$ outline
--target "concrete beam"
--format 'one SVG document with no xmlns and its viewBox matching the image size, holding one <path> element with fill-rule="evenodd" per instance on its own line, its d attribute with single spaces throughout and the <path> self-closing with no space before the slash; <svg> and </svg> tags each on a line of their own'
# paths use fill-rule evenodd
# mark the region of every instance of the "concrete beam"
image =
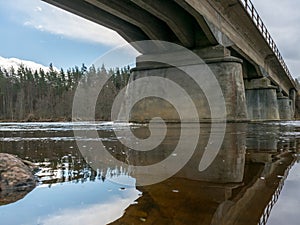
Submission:
<svg viewBox="0 0 300 225">
<path fill-rule="evenodd" d="M 149 0 L 130 0 L 137 5 L 164 21 L 171 29 L 175 34 L 183 45 L 188 48 L 192 48 L 195 47 L 195 37 L 194 26 L 195 24 L 192 17 L 179 6 L 173 2 L 166 0 L 155 1 Z"/>
<path fill-rule="evenodd" d="M 279 68 L 276 69 L 277 73 L 274 73 L 273 70 L 268 69 L 267 65 L 265 68 L 261 66 L 258 66 L 258 70 L 261 75 L 262 73 L 262 76 L 268 79 L 275 85 L 280 88 L 283 93 L 288 96 L 289 94 L 290 86 L 289 82 L 285 79 L 281 78 L 284 76 L 285 72 L 279 72 L 282 70 Z M 267 70 L 265 69 L 266 67 L 267 69 Z"/>
<path fill-rule="evenodd" d="M 207 23 L 206 19 L 200 14 L 192 7 L 184 1 L 180 0 L 175 0 L 175 2 L 179 5 L 195 18 L 207 39 L 211 45 L 215 45 L 219 44 L 215 36 Z M 201 46 L 202 45 L 201 43 L 197 43 L 197 39 L 196 42 L 197 46 Z"/>
<path fill-rule="evenodd" d="M 174 41 L 175 36 L 166 24 L 146 11 L 141 8 L 137 6 L 129 0 L 84 0 L 87 2 L 119 18 L 140 28 L 150 39 L 155 40 Z"/>
</svg>

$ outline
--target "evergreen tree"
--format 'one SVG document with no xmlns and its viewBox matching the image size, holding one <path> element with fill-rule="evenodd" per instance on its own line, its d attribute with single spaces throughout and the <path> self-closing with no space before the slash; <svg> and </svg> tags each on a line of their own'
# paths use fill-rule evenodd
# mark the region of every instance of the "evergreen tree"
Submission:
<svg viewBox="0 0 300 225">
<path fill-rule="evenodd" d="M 0 119 L 5 120 L 13 120 L 60 119 L 58 118 L 70 119 L 72 114 L 72 103 L 74 94 L 79 81 L 83 84 L 86 90 L 86 97 L 88 100 L 90 95 L 99 92 L 97 84 L 101 81 L 107 80 L 109 74 L 112 78 L 107 81 L 100 93 L 96 107 L 96 119 L 110 119 L 110 114 L 111 106 L 118 91 L 126 86 L 129 79 L 130 67 L 111 69 L 107 70 L 103 64 L 99 69 L 93 65 L 88 68 L 83 63 L 80 69 L 76 66 L 67 70 L 65 74 L 63 69 L 56 71 L 51 62 L 48 73 L 41 69 L 33 71 L 21 64 L 18 69 L 11 68 L 7 70 L 0 68 Z"/>
</svg>

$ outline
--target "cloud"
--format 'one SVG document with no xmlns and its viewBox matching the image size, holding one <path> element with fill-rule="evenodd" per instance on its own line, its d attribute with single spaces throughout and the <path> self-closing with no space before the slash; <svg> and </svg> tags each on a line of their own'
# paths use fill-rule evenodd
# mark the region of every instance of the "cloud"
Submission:
<svg viewBox="0 0 300 225">
<path fill-rule="evenodd" d="M 79 225 L 83 224 L 96 225 L 105 225 L 114 221 L 123 216 L 126 208 L 129 207 L 137 197 L 139 196 L 135 195 L 129 198 L 117 199 L 119 198 L 113 200 L 109 203 L 103 204 L 98 204 L 92 205 L 86 208 L 80 209 L 76 208 L 72 209 L 66 209 L 54 215 L 51 215 L 41 220 L 39 224 L 48 225 L 54 225 L 52 224 L 61 225 Z"/>
<path fill-rule="evenodd" d="M 291 72 L 294 77 L 300 76 L 300 44 L 299 46 L 300 40 L 300 13 L 299 15 L 300 2 L 297 0 L 288 0 L 284 1 L 280 0 L 252 0 L 257 10 L 271 34 L 287 64 Z"/>
<path fill-rule="evenodd" d="M 75 15 L 43 2 L 40 0 L 16 0 L 14 1 L 8 1 L 7 6 L 12 12 L 19 16 L 16 18 L 25 26 L 29 26 L 41 31 L 48 32 L 68 38 L 81 40 L 87 42 L 92 42 L 111 46 L 115 46 L 126 43 L 124 39 L 117 34 L 116 32 Z"/>
</svg>

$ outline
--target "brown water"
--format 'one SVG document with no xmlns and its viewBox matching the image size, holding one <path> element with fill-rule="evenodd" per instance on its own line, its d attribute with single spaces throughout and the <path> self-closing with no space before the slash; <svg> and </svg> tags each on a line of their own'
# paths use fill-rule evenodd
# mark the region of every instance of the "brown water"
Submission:
<svg viewBox="0 0 300 225">
<path fill-rule="evenodd" d="M 285 123 L 235 124 L 227 124 L 225 138 L 218 154 L 209 167 L 201 173 L 198 168 L 205 151 L 210 133 L 210 124 L 202 124 L 198 143 L 192 157 L 185 166 L 172 176 L 158 183 L 145 186 L 136 186 L 137 182 L 168 175 L 168 169 L 160 170 L 160 175 L 152 172 L 140 174 L 129 165 L 148 166 L 159 162 L 169 157 L 174 158 L 176 162 L 181 163 L 181 155 L 174 152 L 181 134 L 180 125 L 168 125 L 168 131 L 161 144 L 152 151 L 139 152 L 123 146 L 116 136 L 114 132 L 125 130 L 124 124 L 104 123 L 95 124 L 83 123 L 0 123 L 0 151 L 17 155 L 21 158 L 34 162 L 40 169 L 36 174 L 39 183 L 37 187 L 22 199 L 0 207 L 0 224 L 17 225 L 57 224 L 68 225 L 84 224 L 89 225 L 112 224 L 116 225 L 149 224 L 173 224 L 178 225 L 211 224 L 215 225 L 224 224 L 268 224 L 272 225 L 287 224 L 299 224 L 300 218 L 299 212 L 300 204 L 300 169 L 298 153 L 300 149 L 300 122 L 285 122 Z M 93 146 L 100 141 L 104 143 L 107 151 L 123 164 L 113 163 L 100 153 L 95 157 Z M 149 138 L 150 132 L 146 125 L 129 125 L 136 136 L 142 138 Z M 78 149 L 74 136 L 73 129 L 81 132 Z M 99 138 L 91 138 L 87 133 L 96 128 Z M 185 137 L 184 142 L 188 149 L 189 137 Z"/>
</svg>

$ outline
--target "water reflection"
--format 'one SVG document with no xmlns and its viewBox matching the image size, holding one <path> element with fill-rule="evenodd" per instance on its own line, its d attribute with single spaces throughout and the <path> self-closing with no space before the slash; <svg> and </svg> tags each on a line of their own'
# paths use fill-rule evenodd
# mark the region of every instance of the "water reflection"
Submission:
<svg viewBox="0 0 300 225">
<path fill-rule="evenodd" d="M 266 224 L 273 208 L 277 201 L 291 168 L 299 158 L 297 152 L 299 150 L 300 124 L 295 123 L 237 124 L 227 124 L 225 139 L 217 156 L 207 170 L 199 172 L 198 167 L 209 138 L 210 130 L 210 124 L 201 124 L 201 133 L 197 147 L 192 157 L 184 167 L 173 176 L 160 183 L 142 187 L 135 187 L 138 180 L 155 174 L 141 174 L 134 170 L 128 165 L 150 165 L 158 162 L 167 157 L 180 157 L 172 151 L 177 144 L 180 131 L 177 125 L 168 125 L 167 136 L 155 150 L 146 152 L 139 152 L 125 147 L 119 142 L 114 133 L 114 129 L 123 129 L 121 124 L 105 123 L 93 124 L 110 154 L 123 163 L 119 165 L 112 164 L 100 155 L 93 160 L 99 163 L 91 167 L 90 158 L 82 156 L 76 145 L 73 135 L 73 128 L 87 132 L 91 129 L 91 124 L 83 123 L 29 123 L 25 124 L 12 123 L 0 125 L 0 152 L 8 152 L 35 163 L 40 169 L 37 173 L 40 185 L 23 199 L 15 203 L 0 207 L 0 219 L 7 224 L 117 224 L 261 224 Z M 149 136 L 148 126 L 132 125 L 132 129 L 135 135 L 141 138 L 145 138 Z M 90 143 L 97 143 L 99 139 L 91 139 L 87 136 L 81 136 L 80 143 L 88 148 Z M 20 212 L 20 217 L 13 216 L 16 211 Z M 300 187 L 300 179 L 294 179 Z"/>
<path fill-rule="evenodd" d="M 70 182 L 66 183 L 62 183 L 52 184 L 51 187 L 43 184 L 30 193 L 23 199 L 15 203 L 0 207 L 0 219 L 5 222 L 4 224 L 10 225 L 24 224 L 28 225 L 37 224 L 59 224 L 72 225 L 89 224 L 91 225 L 106 224 L 115 220 L 123 215 L 123 211 L 138 198 L 140 192 L 133 188 L 129 188 L 121 189 L 115 185 L 109 182 L 93 182 L 77 183 Z M 16 212 L 19 213 L 17 217 L 15 216 Z"/>
</svg>

